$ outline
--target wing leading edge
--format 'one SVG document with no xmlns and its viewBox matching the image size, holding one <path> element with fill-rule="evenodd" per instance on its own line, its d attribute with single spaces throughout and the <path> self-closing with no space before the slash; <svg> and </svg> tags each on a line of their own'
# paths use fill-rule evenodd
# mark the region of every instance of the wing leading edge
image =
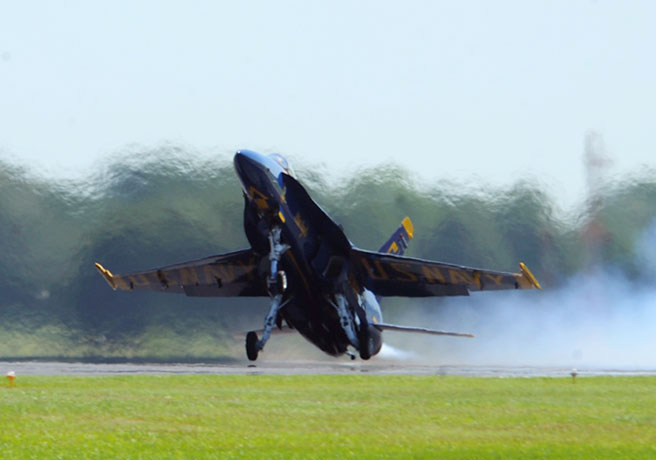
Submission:
<svg viewBox="0 0 656 460">
<path fill-rule="evenodd" d="M 380 253 L 353 248 L 351 258 L 364 286 L 379 296 L 393 296 L 416 297 L 469 295 L 469 291 L 521 289 L 541 288 L 539 283 L 524 264 L 520 263 L 520 273 L 500 272 L 457 265 Z"/>
<path fill-rule="evenodd" d="M 203 297 L 268 296 L 262 273 L 266 270 L 261 263 L 261 257 L 257 256 L 250 248 L 150 270 L 122 275 L 114 274 L 98 263 L 94 264 L 97 269 L 111 287 L 115 290 L 145 290 L 174 293 L 183 293 L 189 296 Z"/>
</svg>

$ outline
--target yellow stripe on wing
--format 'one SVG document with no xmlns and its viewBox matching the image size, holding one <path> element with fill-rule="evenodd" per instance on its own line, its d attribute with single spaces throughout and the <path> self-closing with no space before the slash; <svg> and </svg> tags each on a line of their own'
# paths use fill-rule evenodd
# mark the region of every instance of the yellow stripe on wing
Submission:
<svg viewBox="0 0 656 460">
<path fill-rule="evenodd" d="M 95 264 L 94 264 L 96 268 L 103 277 L 105 279 L 112 289 L 116 290 L 117 288 L 116 283 L 114 279 L 114 275 L 108 270 L 104 268 L 101 264 L 96 262 Z"/>
<path fill-rule="evenodd" d="M 520 267 L 523 277 L 529 281 L 531 285 L 538 289 L 542 289 L 538 281 L 537 280 L 528 268 L 524 263 L 520 263 Z"/>
</svg>

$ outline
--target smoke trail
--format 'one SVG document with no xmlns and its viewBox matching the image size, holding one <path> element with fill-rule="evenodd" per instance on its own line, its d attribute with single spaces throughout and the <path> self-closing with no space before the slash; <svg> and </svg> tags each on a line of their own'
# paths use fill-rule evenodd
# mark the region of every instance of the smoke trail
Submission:
<svg viewBox="0 0 656 460">
<path fill-rule="evenodd" d="M 415 352 L 402 350 L 386 343 L 384 343 L 377 357 L 388 360 L 404 361 L 416 359 L 417 355 Z"/>
<path fill-rule="evenodd" d="M 636 255 L 645 268 L 644 276 L 631 280 L 620 269 L 598 268 L 576 274 L 560 287 L 539 291 L 506 292 L 473 294 L 469 297 L 449 299 L 437 305 L 435 300 L 422 302 L 423 325 L 428 318 L 432 327 L 473 332 L 477 337 L 471 340 L 435 339 L 408 342 L 390 335 L 386 337 L 392 344 L 406 348 L 412 346 L 424 360 L 444 364 L 556 366 L 646 369 L 656 368 L 656 286 L 653 282 L 656 262 L 656 219 L 636 243 Z M 405 314 L 403 318 L 394 319 L 407 323 L 418 322 L 418 316 Z"/>
</svg>

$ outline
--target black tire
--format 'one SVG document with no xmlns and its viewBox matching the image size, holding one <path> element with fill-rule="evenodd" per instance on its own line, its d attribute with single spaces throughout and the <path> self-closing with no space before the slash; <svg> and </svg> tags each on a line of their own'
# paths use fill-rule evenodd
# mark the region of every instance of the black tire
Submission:
<svg viewBox="0 0 656 460">
<path fill-rule="evenodd" d="M 366 360 L 371 359 L 370 340 L 370 336 L 368 324 L 366 316 L 363 310 L 362 312 L 359 308 L 357 312 L 360 321 L 360 325 L 358 333 L 359 349 L 359 354 L 361 359 Z"/>
<path fill-rule="evenodd" d="M 257 335 L 255 331 L 251 331 L 247 333 L 246 340 L 246 352 L 247 356 L 250 361 L 254 361 L 257 359 L 259 351 L 257 347 L 258 340 L 259 340 Z"/>
<path fill-rule="evenodd" d="M 369 343 L 369 336 L 368 331 L 363 331 L 358 334 L 358 338 L 360 343 L 359 353 L 361 360 L 367 360 L 371 358 L 370 348 Z"/>
</svg>

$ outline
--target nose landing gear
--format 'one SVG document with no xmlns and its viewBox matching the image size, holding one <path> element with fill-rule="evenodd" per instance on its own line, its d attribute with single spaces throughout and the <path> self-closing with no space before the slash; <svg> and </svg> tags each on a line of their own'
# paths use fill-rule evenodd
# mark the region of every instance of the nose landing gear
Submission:
<svg viewBox="0 0 656 460">
<path fill-rule="evenodd" d="M 258 340 L 257 332 L 253 331 L 248 332 L 246 338 L 246 351 L 248 359 L 252 361 L 256 360 L 260 351 L 262 350 L 269 339 L 274 326 L 275 326 L 277 317 L 279 310 L 287 304 L 292 298 L 288 299 L 284 302 L 282 302 L 282 294 L 277 294 L 272 300 L 272 304 L 269 312 L 265 320 L 265 326 L 262 338 Z"/>
<path fill-rule="evenodd" d="M 289 298 L 283 302 L 283 295 L 287 289 L 287 278 L 285 272 L 278 269 L 278 263 L 282 254 L 290 247 L 280 242 L 281 231 L 280 227 L 274 227 L 269 234 L 270 250 L 269 258 L 270 262 L 269 276 L 267 279 L 267 285 L 272 302 L 269 312 L 265 319 L 264 331 L 261 339 L 258 339 L 257 333 L 253 331 L 248 332 L 246 339 L 246 352 L 247 356 L 250 361 L 255 361 L 267 342 L 278 317 L 279 310 L 287 304 L 292 298 Z"/>
</svg>

